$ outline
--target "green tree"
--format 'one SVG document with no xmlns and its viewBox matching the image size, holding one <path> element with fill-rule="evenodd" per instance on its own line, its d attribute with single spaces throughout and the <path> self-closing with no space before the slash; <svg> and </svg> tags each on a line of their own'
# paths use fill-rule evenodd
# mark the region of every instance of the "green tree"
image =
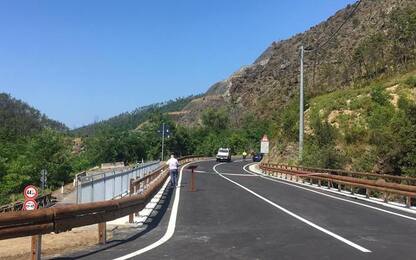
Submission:
<svg viewBox="0 0 416 260">
<path fill-rule="evenodd" d="M 214 131 L 218 132 L 227 128 L 228 128 L 229 124 L 229 118 L 227 110 L 223 109 L 216 109 L 208 108 L 207 110 L 203 112 L 202 117 L 202 122 L 205 128 L 208 128 Z"/>
</svg>

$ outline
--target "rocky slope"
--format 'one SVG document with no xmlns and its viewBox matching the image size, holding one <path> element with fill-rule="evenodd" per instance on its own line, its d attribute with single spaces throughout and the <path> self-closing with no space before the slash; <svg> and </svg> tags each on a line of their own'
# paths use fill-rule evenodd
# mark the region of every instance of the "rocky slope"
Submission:
<svg viewBox="0 0 416 260">
<path fill-rule="evenodd" d="M 261 117 L 270 117 L 273 111 L 277 111 L 285 106 L 289 100 L 297 95 L 299 82 L 299 49 L 301 45 L 313 50 L 305 54 L 305 82 L 306 94 L 310 97 L 351 86 L 353 82 L 369 79 L 404 68 L 414 57 L 415 51 L 409 52 L 396 53 L 399 47 L 393 44 L 395 35 L 402 33 L 392 21 L 398 11 L 415 6 L 416 0 L 362 0 L 339 11 L 325 21 L 311 28 L 307 31 L 296 35 L 289 39 L 272 43 L 270 47 L 266 49 L 252 65 L 241 68 L 227 79 L 211 86 L 204 96 L 188 104 L 183 110 L 187 111 L 177 120 L 183 124 L 194 125 L 198 123 L 202 111 L 208 107 L 228 107 L 237 120 L 240 113 L 234 111 L 249 110 Z M 405 50 L 408 46 L 402 46 Z"/>
</svg>

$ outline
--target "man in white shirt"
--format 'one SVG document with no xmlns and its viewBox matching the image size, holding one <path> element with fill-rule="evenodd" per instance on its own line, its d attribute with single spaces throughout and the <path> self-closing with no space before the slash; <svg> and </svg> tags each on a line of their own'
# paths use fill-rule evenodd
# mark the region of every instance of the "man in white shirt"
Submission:
<svg viewBox="0 0 416 260">
<path fill-rule="evenodd" d="M 171 186 L 173 187 L 177 186 L 178 172 L 179 163 L 177 159 L 175 158 L 173 154 L 172 153 L 171 157 L 166 163 L 168 166 L 171 180 L 170 181 Z"/>
</svg>

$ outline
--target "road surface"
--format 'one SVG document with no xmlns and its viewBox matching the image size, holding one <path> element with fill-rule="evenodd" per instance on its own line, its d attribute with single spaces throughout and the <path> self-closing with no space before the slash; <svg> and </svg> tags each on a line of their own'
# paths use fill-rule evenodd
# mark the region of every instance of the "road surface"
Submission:
<svg viewBox="0 0 416 260">
<path fill-rule="evenodd" d="M 189 192 L 191 174 L 187 171 L 181 171 L 181 187 L 167 190 L 158 211 L 150 225 L 129 238 L 111 242 L 107 245 L 64 257 L 59 259 L 247 259 L 416 259 L 416 214 L 409 213 L 366 202 L 354 200 L 344 196 L 291 184 L 286 182 L 263 177 L 243 169 L 247 162 L 218 163 L 214 161 L 206 161 L 192 164 L 198 165 L 196 176 L 196 192 Z"/>
</svg>

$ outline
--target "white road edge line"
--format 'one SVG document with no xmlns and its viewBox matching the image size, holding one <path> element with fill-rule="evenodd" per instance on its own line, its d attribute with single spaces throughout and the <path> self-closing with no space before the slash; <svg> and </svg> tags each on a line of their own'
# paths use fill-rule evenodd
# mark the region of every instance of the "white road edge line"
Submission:
<svg viewBox="0 0 416 260">
<path fill-rule="evenodd" d="M 338 235 L 328 230 L 317 225 L 306 219 L 305 219 L 298 215 L 280 206 L 266 198 L 260 195 L 240 184 L 224 176 L 219 172 L 216 169 L 216 167 L 224 163 L 220 163 L 215 165 L 214 165 L 213 169 L 218 175 L 232 183 L 236 185 L 250 193 L 282 211 L 295 218 L 316 229 L 352 247 L 353 247 L 358 250 L 365 253 L 371 253 L 371 251 L 357 244 Z"/>
<path fill-rule="evenodd" d="M 177 218 L 178 210 L 180 195 L 181 184 L 183 169 L 185 169 L 187 165 L 191 164 L 192 162 L 186 164 L 181 168 L 179 177 L 178 182 L 178 186 L 175 191 L 175 197 L 167 229 L 166 233 L 157 241 L 141 249 L 123 256 L 113 259 L 116 260 L 126 260 L 144 253 L 153 249 L 163 244 L 169 240 L 173 235 L 176 227 L 176 222 Z"/>
<path fill-rule="evenodd" d="M 404 218 L 411 220 L 416 221 L 416 218 L 383 209 L 373 206 L 358 202 L 353 201 L 335 196 L 318 191 L 312 189 L 317 187 L 306 188 L 299 185 L 305 185 L 306 187 L 306 184 L 298 183 L 298 185 L 294 184 L 274 178 L 264 174 L 257 173 L 253 173 L 245 168 L 253 164 L 248 164 L 243 167 L 243 170 L 249 173 L 270 181 L 280 183 L 298 188 L 322 195 L 328 197 L 346 202 L 365 207 L 379 211 L 389 214 Z M 375 203 L 373 202 L 369 201 L 371 202 L 369 203 Z M 342 195 L 344 194 L 339 194 Z"/>
</svg>

